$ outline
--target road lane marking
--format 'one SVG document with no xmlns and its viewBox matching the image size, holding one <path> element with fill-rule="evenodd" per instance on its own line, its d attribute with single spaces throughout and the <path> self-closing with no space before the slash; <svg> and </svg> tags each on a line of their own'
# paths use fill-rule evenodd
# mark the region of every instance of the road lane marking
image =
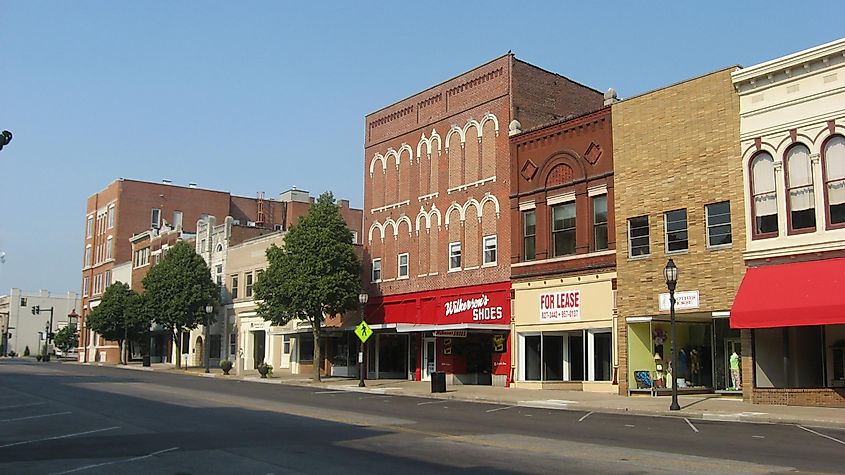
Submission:
<svg viewBox="0 0 845 475">
<path fill-rule="evenodd" d="M 756 438 L 763 439 L 765 438 L 765 436 L 755 435 L 753 435 L 752 438 Z"/>
<path fill-rule="evenodd" d="M 504 406 L 497 408 L 484 411 L 488 413 L 498 411 L 510 409 L 516 406 Z"/>
<path fill-rule="evenodd" d="M 435 401 L 429 401 L 416 404 L 419 406 L 424 405 L 437 404 L 441 404 L 446 402 L 444 401 L 437 400 Z"/>
<path fill-rule="evenodd" d="M 578 422 L 582 422 L 583 421 L 588 417 L 594 413 L 594 412 L 591 411 L 586 414 L 579 419 Z"/>
<path fill-rule="evenodd" d="M 684 418 L 684 419 L 689 426 L 691 427 L 694 432 L 698 433 L 699 431 L 690 421 L 688 418 Z"/>
<path fill-rule="evenodd" d="M 634 425 L 630 424 L 626 424 L 623 426 L 631 428 L 635 427 Z"/>
<path fill-rule="evenodd" d="M 0 420 L 0 422 L 10 422 L 42 418 L 60 415 L 67 415 L 72 413 L 69 410 L 64 412 L 60 412 L 56 413 L 46 414 L 31 416 L 22 417 L 9 419 L 4 419 Z"/>
<path fill-rule="evenodd" d="M 840 444 L 845 445 L 845 441 L 817 432 L 813 430 L 800 425 L 796 426 L 806 431 L 814 434 L 828 439 L 836 442 Z"/>
<path fill-rule="evenodd" d="M 321 391 L 315 392 L 312 394 L 341 394 L 341 392 L 336 390 L 331 390 L 329 391 Z"/>
<path fill-rule="evenodd" d="M 35 402 L 37 403 L 20 404 L 16 405 L 6 406 L 0 407 L 0 410 L 5 410 L 30 407 L 46 404 L 43 402 Z"/>
<path fill-rule="evenodd" d="M 172 448 L 161 450 L 145 455 L 122 460 L 111 461 L 98 464 L 93 464 L 61 472 L 56 473 L 53 475 L 62 475 L 99 467 L 120 463 L 136 461 L 141 460 L 165 453 L 177 450 L 180 448 L 178 447 L 172 447 Z"/>
<path fill-rule="evenodd" d="M 56 440 L 68 438 L 95 433 L 113 430 L 122 428 L 118 426 L 81 432 L 63 435 L 31 440 L 12 443 L 10 444 L 0 445 L 0 449 L 15 446 L 22 445 L 44 441 Z"/>
</svg>

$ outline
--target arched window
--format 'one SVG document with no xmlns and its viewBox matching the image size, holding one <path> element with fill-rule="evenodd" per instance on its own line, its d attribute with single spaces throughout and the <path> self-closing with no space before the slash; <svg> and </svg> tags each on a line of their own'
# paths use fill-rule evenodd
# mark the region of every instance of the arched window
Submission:
<svg viewBox="0 0 845 475">
<path fill-rule="evenodd" d="M 788 149 L 786 155 L 789 220 L 790 230 L 808 230 L 816 227 L 813 183 L 813 176 L 809 150 L 804 144 L 796 144 Z"/>
<path fill-rule="evenodd" d="M 823 150 L 825 190 L 826 194 L 828 223 L 832 225 L 841 225 L 845 224 L 845 137 L 840 135 L 836 135 L 827 140 Z"/>
<path fill-rule="evenodd" d="M 760 152 L 751 160 L 752 188 L 752 211 L 754 219 L 754 235 L 774 234 L 778 233 L 777 204 L 774 171 L 774 159 L 768 152 Z"/>
</svg>

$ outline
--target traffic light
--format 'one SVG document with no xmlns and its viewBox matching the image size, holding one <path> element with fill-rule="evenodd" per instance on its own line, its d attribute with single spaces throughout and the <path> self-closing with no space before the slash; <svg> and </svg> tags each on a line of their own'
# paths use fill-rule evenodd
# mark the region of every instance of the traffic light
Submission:
<svg viewBox="0 0 845 475">
<path fill-rule="evenodd" d="M 34 305 L 36 306 L 32 306 L 32 313 L 33 315 L 37 315 L 40 314 L 40 306 L 38 305 Z"/>
<path fill-rule="evenodd" d="M 11 142 L 13 136 L 12 133 L 7 130 L 5 130 L 0 133 L 0 149 L 1 151 L 3 147 Z"/>
</svg>

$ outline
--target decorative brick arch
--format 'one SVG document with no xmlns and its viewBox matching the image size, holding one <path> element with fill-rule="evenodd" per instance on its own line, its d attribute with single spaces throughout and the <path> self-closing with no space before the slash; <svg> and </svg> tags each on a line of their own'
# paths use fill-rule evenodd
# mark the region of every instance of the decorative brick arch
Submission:
<svg viewBox="0 0 845 475">
<path fill-rule="evenodd" d="M 484 198 L 480 201 L 480 207 L 482 211 L 489 202 L 494 206 L 496 219 L 500 217 L 500 205 L 495 195 L 488 193 L 486 193 Z"/>
<path fill-rule="evenodd" d="M 499 132 L 499 123 L 497 118 L 493 113 L 487 112 L 482 118 L 479 122 L 480 137 L 483 133 L 483 129 L 486 122 L 491 121 L 494 123 L 495 136 L 498 136 Z"/>
<path fill-rule="evenodd" d="M 470 198 L 464 205 L 462 210 L 464 218 L 467 216 L 473 216 L 470 214 L 468 214 L 470 207 L 474 207 L 478 222 L 480 222 L 482 214 L 482 207 L 480 203 L 474 198 Z"/>
<path fill-rule="evenodd" d="M 386 169 L 386 162 L 384 157 L 381 153 L 376 153 L 371 160 L 369 168 L 369 172 L 371 177 L 373 176 L 375 163 L 380 160 L 383 173 Z"/>
<path fill-rule="evenodd" d="M 461 147 L 463 147 L 465 140 L 465 134 L 463 129 L 457 125 L 453 125 L 447 134 L 445 140 L 445 144 L 446 152 L 449 152 L 451 136 L 456 133 L 459 135 Z"/>
<path fill-rule="evenodd" d="M 545 184 L 547 187 L 569 182 L 576 180 L 585 178 L 586 172 L 584 165 L 578 154 L 572 151 L 568 150 L 554 154 L 545 160 L 539 171 L 540 182 Z"/>
<path fill-rule="evenodd" d="M 460 222 L 464 221 L 465 217 L 462 206 L 455 202 L 454 201 L 450 207 L 447 210 L 445 214 L 445 225 L 448 230 L 450 224 L 451 218 L 454 212 L 458 212 L 458 217 Z"/>
<path fill-rule="evenodd" d="M 398 233 L 401 226 L 403 222 L 407 225 L 408 233 L 410 237 L 413 231 L 413 227 L 410 218 L 406 215 L 402 215 L 395 223 L 395 232 L 394 237 L 398 237 Z"/>
<path fill-rule="evenodd" d="M 379 237 L 382 242 L 384 238 L 384 226 L 378 221 L 374 221 L 369 229 L 368 234 L 368 240 L 371 244 L 373 238 L 373 234 L 375 230 L 379 230 Z"/>
</svg>

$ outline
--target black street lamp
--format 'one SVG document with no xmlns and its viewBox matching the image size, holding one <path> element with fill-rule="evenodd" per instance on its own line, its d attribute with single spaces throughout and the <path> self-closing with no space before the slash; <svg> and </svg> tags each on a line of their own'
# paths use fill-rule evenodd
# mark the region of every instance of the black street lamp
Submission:
<svg viewBox="0 0 845 475">
<path fill-rule="evenodd" d="M 360 376 L 358 387 L 365 387 L 364 376 L 365 378 L 364 369 L 364 342 L 359 340 L 359 352 L 358 356 L 359 370 L 359 378 Z M 361 318 L 362 322 L 365 321 L 365 311 L 366 305 L 368 301 L 368 294 L 363 292 L 359 294 L 359 302 L 361 305 Z"/>
<path fill-rule="evenodd" d="M 664 269 L 664 275 L 669 292 L 672 351 L 672 391 L 671 389 L 672 401 L 669 410 L 681 410 L 678 402 L 677 383 L 678 379 L 677 375 L 678 367 L 678 346 L 676 336 L 675 305 L 674 293 L 678 279 L 679 273 L 677 266 L 670 257 Z"/>
<path fill-rule="evenodd" d="M 209 364 L 209 351 L 210 347 L 209 342 L 209 331 L 210 317 L 214 309 L 213 305 L 209 304 L 205 306 L 206 318 L 204 328 L 203 360 L 204 360 L 205 373 L 210 373 Z"/>
</svg>

